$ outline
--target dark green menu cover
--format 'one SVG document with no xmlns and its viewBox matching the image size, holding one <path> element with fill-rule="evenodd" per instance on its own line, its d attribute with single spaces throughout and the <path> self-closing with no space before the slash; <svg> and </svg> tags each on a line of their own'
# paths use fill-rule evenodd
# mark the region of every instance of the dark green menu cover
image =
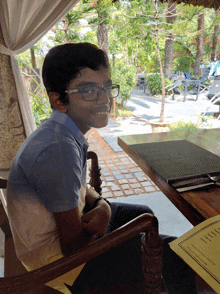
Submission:
<svg viewBox="0 0 220 294">
<path fill-rule="evenodd" d="M 155 171 L 160 175 L 168 182 L 179 180 L 196 178 L 196 177 L 208 175 L 220 175 L 220 157 L 186 140 L 178 140 L 176 141 L 170 141 L 129 145 L 130 148 L 136 153 Z"/>
</svg>

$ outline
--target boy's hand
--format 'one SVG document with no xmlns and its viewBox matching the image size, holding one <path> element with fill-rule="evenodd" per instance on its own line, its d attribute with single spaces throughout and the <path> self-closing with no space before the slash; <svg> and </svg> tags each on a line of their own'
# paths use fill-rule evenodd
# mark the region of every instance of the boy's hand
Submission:
<svg viewBox="0 0 220 294">
<path fill-rule="evenodd" d="M 102 236 L 106 233 L 109 222 L 111 215 L 111 210 L 109 205 L 104 200 L 100 200 L 95 208 L 90 211 L 82 216 L 82 221 L 84 229 L 89 232 L 93 234 L 98 236 Z"/>
</svg>

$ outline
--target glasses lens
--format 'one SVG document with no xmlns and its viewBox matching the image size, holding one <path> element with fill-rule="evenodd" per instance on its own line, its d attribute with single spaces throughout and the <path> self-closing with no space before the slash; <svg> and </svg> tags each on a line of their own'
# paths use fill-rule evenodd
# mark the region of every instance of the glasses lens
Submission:
<svg viewBox="0 0 220 294">
<path fill-rule="evenodd" d="M 106 88 L 106 94 L 107 94 L 109 98 L 114 98 L 118 96 L 119 92 L 118 87 L 114 85 L 111 86 Z"/>
<path fill-rule="evenodd" d="M 83 99 L 87 101 L 97 100 L 95 99 L 97 99 L 97 95 L 98 89 L 97 87 L 82 87 L 81 90 L 81 94 L 83 95 Z"/>
</svg>

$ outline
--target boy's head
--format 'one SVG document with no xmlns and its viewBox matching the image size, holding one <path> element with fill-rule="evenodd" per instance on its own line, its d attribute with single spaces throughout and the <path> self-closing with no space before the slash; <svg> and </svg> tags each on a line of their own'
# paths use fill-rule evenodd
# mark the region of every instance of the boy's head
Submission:
<svg viewBox="0 0 220 294">
<path fill-rule="evenodd" d="M 55 92 L 59 94 L 60 101 L 67 105 L 69 104 L 68 94 L 64 92 L 67 88 L 71 80 L 72 80 L 79 76 L 80 72 L 83 68 L 89 68 L 96 71 L 100 69 L 109 68 L 108 58 L 104 51 L 100 49 L 96 46 L 92 44 L 88 43 L 67 43 L 69 44 L 59 45 L 49 50 L 44 60 L 42 72 L 43 82 L 45 86 L 48 96 L 49 96 L 51 92 Z M 53 109 L 54 107 L 51 105 Z"/>
</svg>

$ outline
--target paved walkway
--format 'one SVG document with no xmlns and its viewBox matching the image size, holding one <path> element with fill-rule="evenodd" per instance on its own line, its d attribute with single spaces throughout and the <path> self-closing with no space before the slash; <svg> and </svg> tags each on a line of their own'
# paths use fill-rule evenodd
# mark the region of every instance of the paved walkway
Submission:
<svg viewBox="0 0 220 294">
<path fill-rule="evenodd" d="M 94 151 L 97 153 L 99 160 L 99 165 L 101 166 L 102 176 L 102 187 L 103 197 L 110 198 L 124 197 L 132 195 L 137 195 L 155 192 L 159 190 L 154 184 L 142 171 L 136 164 L 124 151 L 116 152 L 109 146 L 96 129 L 91 129 L 89 133 L 88 132 L 86 136 L 88 140 L 89 144 L 89 150 Z M 91 162 L 88 162 L 89 167 Z"/>
<path fill-rule="evenodd" d="M 191 118 L 197 118 L 197 115 L 199 115 L 206 111 L 207 108 L 210 104 L 210 100 L 206 96 L 207 92 L 200 94 L 197 101 L 195 101 L 196 95 L 187 95 L 185 102 L 183 102 L 183 96 L 179 95 L 175 95 L 175 100 L 170 99 L 166 99 L 165 103 L 164 114 L 164 120 L 174 121 L 179 120 L 188 120 Z M 143 90 L 134 89 L 131 93 L 131 98 L 126 102 L 126 107 L 132 111 L 134 115 L 146 121 L 157 119 L 160 117 L 161 105 L 162 100 L 159 98 L 151 97 L 143 93 Z M 211 115 L 219 110 L 219 105 L 213 105 L 208 111 L 207 115 Z"/>
</svg>

